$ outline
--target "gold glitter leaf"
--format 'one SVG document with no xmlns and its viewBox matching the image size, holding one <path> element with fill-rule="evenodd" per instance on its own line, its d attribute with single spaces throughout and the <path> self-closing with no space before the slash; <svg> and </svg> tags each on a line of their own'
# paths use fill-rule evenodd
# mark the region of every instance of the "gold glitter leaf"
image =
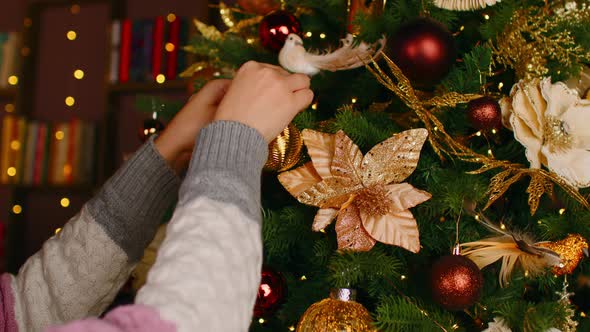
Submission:
<svg viewBox="0 0 590 332">
<path fill-rule="evenodd" d="M 538 208 L 540 199 L 545 192 L 547 188 L 547 183 L 551 184 L 551 182 L 546 180 L 543 176 L 535 173 L 531 175 L 531 180 L 529 186 L 526 191 L 529 195 L 528 203 L 530 208 L 531 215 L 535 214 Z"/>
<path fill-rule="evenodd" d="M 521 179 L 524 174 L 519 172 L 513 175 L 513 169 L 508 169 L 499 173 L 492 178 L 489 186 L 488 191 L 489 199 L 484 209 L 486 209 L 490 206 L 508 190 L 510 186 L 516 182 Z"/>
<path fill-rule="evenodd" d="M 350 185 L 350 182 L 338 177 L 332 177 L 326 179 L 300 194 L 297 198 L 301 203 L 322 208 L 340 208 L 344 204 L 349 201 L 352 195 L 362 189 L 362 185 L 360 183 L 356 185 Z"/>
<path fill-rule="evenodd" d="M 372 148 L 362 160 L 362 185 L 369 186 L 380 183 L 378 184 L 400 183 L 413 173 L 417 165 L 422 147 L 428 135 L 428 131 L 422 128 L 409 130 L 396 134 L 390 138 Z"/>
<path fill-rule="evenodd" d="M 338 217 L 335 229 L 336 229 L 338 244 L 338 248 L 341 250 L 369 251 L 375 245 L 376 241 L 367 233 L 363 227 L 358 207 L 354 203 L 341 212 Z"/>
<path fill-rule="evenodd" d="M 332 176 L 331 170 L 332 160 L 334 156 L 336 140 L 334 135 L 329 134 L 307 129 L 302 130 L 302 136 L 307 149 L 308 153 L 312 160 L 313 165 L 318 174 L 323 178 L 327 178 Z"/>
<path fill-rule="evenodd" d="M 214 26 L 212 25 L 208 25 L 201 21 L 197 19 L 193 19 L 194 24 L 198 30 L 206 39 L 211 40 L 219 40 L 223 38 L 223 34 Z"/>
<path fill-rule="evenodd" d="M 361 176 L 360 172 L 363 159 L 363 155 L 358 147 L 343 131 L 339 131 L 335 136 L 335 150 L 331 165 L 331 171 L 333 176 L 337 177 L 341 177 L 343 181 L 347 182 L 353 186 L 361 183 Z"/>
<path fill-rule="evenodd" d="M 280 182 L 290 194 L 296 197 L 316 184 L 322 181 L 322 179 L 316 171 L 311 162 L 305 163 L 305 165 L 290 171 L 281 173 L 278 177 Z"/>
</svg>

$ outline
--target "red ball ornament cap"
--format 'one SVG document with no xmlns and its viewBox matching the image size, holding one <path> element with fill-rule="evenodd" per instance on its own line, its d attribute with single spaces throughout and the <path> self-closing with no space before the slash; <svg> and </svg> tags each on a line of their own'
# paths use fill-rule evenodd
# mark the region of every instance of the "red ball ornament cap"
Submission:
<svg viewBox="0 0 590 332">
<path fill-rule="evenodd" d="M 300 35 L 302 31 L 300 23 L 296 17 L 292 13 L 282 10 L 278 10 L 266 16 L 261 22 L 259 26 L 259 35 L 261 43 L 264 47 L 277 52 L 280 51 L 284 44 L 288 35 L 292 33 Z"/>
</svg>

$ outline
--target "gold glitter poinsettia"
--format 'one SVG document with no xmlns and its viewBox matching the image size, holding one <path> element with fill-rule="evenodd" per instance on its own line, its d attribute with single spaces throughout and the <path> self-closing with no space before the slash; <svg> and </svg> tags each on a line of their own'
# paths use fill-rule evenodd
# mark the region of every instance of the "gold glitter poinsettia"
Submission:
<svg viewBox="0 0 590 332">
<path fill-rule="evenodd" d="M 327 134 L 310 130 L 303 130 L 302 136 L 312 161 L 299 168 L 279 175 L 279 180 L 288 191 L 302 203 L 319 207 L 312 227 L 314 231 L 321 231 L 337 218 L 336 228 L 339 249 L 349 249 L 359 251 L 368 251 L 375 245 L 376 241 L 401 247 L 415 253 L 420 250 L 419 233 L 416 221 L 409 209 L 431 198 L 429 193 L 417 189 L 407 183 L 402 183 L 416 168 L 421 149 L 428 135 L 427 129 L 411 129 L 397 134 L 372 148 L 364 157 L 356 144 L 342 131 L 335 134 Z"/>
<path fill-rule="evenodd" d="M 501 100 L 501 105 L 504 125 L 514 131 L 514 136 L 526 149 L 526 156 L 530 163 L 531 168 L 539 169 L 543 165 L 576 188 L 590 187 L 590 129 L 590 122 L 588 118 L 590 111 L 590 101 L 581 99 L 577 91 L 569 88 L 563 82 L 552 83 L 550 78 L 534 79 L 528 82 L 522 81 L 516 84 L 513 88 L 510 96 Z"/>
</svg>

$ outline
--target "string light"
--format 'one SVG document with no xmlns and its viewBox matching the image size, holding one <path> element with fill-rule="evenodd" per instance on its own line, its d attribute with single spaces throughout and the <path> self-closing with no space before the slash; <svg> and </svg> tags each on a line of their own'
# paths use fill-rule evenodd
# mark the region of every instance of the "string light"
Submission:
<svg viewBox="0 0 590 332">
<path fill-rule="evenodd" d="M 74 105 L 75 103 L 75 98 L 71 96 L 67 96 L 65 100 L 65 104 L 70 107 Z"/>
<path fill-rule="evenodd" d="M 307 279 L 305 275 L 304 275 L 302 276 L 301 276 L 300 280 L 302 281 L 306 281 Z"/>
<path fill-rule="evenodd" d="M 80 13 L 80 9 L 81 9 L 79 5 L 77 4 L 75 4 L 70 7 L 70 11 L 72 15 L 76 15 Z"/>
<path fill-rule="evenodd" d="M 312 107 L 311 105 L 312 110 L 317 110 L 318 109 L 318 105 L 317 102 L 313 104 L 312 103 Z"/>
<path fill-rule="evenodd" d="M 21 206 L 17 204 L 13 206 L 12 211 L 13 213 L 18 215 L 18 214 L 22 213 L 22 206 Z"/>
<path fill-rule="evenodd" d="M 247 43 L 249 44 L 253 44 L 255 41 L 255 39 L 253 38 L 247 38 Z"/>
<path fill-rule="evenodd" d="M 66 34 L 67 39 L 71 41 L 74 41 L 77 37 L 77 33 L 75 31 L 71 30 L 69 30 Z"/>
<path fill-rule="evenodd" d="M 492 134 L 496 134 L 497 132 L 498 131 L 494 128 L 491 130 Z"/>
<path fill-rule="evenodd" d="M 325 39 L 326 38 L 326 34 L 325 33 L 321 33 L 320 36 L 321 39 Z"/>
<path fill-rule="evenodd" d="M 475 218 L 474 216 L 475 220 L 479 221 L 480 220 L 480 216 L 479 215 L 475 215 Z"/>
<path fill-rule="evenodd" d="M 503 88 L 504 84 L 505 83 L 501 82 L 498 84 L 498 89 L 501 90 Z"/>
<path fill-rule="evenodd" d="M 452 325 L 452 329 L 455 330 L 457 330 L 459 327 L 459 325 L 455 323 L 455 324 Z"/>
<path fill-rule="evenodd" d="M 504 229 L 505 231 L 506 227 L 504 223 L 502 223 L 501 222 L 500 227 L 503 231 Z"/>
<path fill-rule="evenodd" d="M 566 212 L 566 209 L 565 208 L 561 208 L 559 211 L 559 214 L 562 215 Z"/>
<path fill-rule="evenodd" d="M 13 75 L 8 77 L 8 82 L 9 84 L 14 86 L 17 85 L 19 80 L 17 76 Z"/>
<path fill-rule="evenodd" d="M 12 150 L 18 151 L 20 149 L 21 145 L 20 141 L 16 140 L 12 140 L 14 141 L 11 141 L 10 146 Z"/>
<path fill-rule="evenodd" d="M 326 233 L 325 229 L 321 229 L 320 232 L 325 234 Z"/>
<path fill-rule="evenodd" d="M 16 175 L 17 171 L 15 167 L 9 167 L 7 170 L 7 172 L 8 176 L 13 177 Z"/>
<path fill-rule="evenodd" d="M 176 15 L 173 13 L 169 13 L 167 16 L 167 21 L 171 23 L 175 21 L 176 19 Z"/>
<path fill-rule="evenodd" d="M 66 197 L 65 197 L 60 200 L 60 205 L 65 208 L 69 207 L 70 205 L 70 200 Z"/>
<path fill-rule="evenodd" d="M 484 18 L 485 20 L 489 20 L 490 18 L 491 17 L 487 14 L 484 14 Z"/>
<path fill-rule="evenodd" d="M 7 113 L 11 113 L 14 112 L 15 109 L 14 104 L 6 104 L 4 108 Z"/>
<path fill-rule="evenodd" d="M 69 164 L 65 164 L 67 165 L 64 165 L 63 169 L 63 173 L 65 177 L 67 177 L 71 175 L 72 173 L 72 166 Z"/>
<path fill-rule="evenodd" d="M 491 149 L 488 149 L 487 154 L 488 152 L 488 155 L 492 156 L 492 154 L 493 154 Z"/>
<path fill-rule="evenodd" d="M 305 36 L 309 38 L 312 37 L 313 33 L 310 31 L 305 34 Z"/>
<path fill-rule="evenodd" d="M 477 131 L 475 135 L 479 137 L 480 136 L 482 135 L 481 131 L 478 131 L 478 133 Z"/>
<path fill-rule="evenodd" d="M 63 131 L 56 131 L 55 136 L 56 140 L 61 140 L 63 139 L 65 135 Z"/>
<path fill-rule="evenodd" d="M 161 74 L 158 74 L 156 78 L 156 82 L 159 84 L 163 84 L 166 80 L 165 75 Z"/>
<path fill-rule="evenodd" d="M 405 280 L 406 278 L 406 276 L 405 275 L 401 275 L 401 280 Z"/>
<path fill-rule="evenodd" d="M 166 51 L 169 52 L 173 52 L 175 50 L 175 46 L 174 44 L 169 42 L 170 43 L 166 43 L 165 48 Z"/>
<path fill-rule="evenodd" d="M 78 69 L 74 71 L 74 77 L 79 80 L 83 79 L 85 75 L 84 71 L 80 69 Z"/>
<path fill-rule="evenodd" d="M 295 331 L 295 327 L 294 326 L 290 326 L 288 329 L 290 330 L 288 331 Z"/>
<path fill-rule="evenodd" d="M 262 318 L 261 318 L 257 321 L 261 324 L 264 324 L 265 322 L 266 321 Z"/>
<path fill-rule="evenodd" d="M 353 103 L 353 104 L 357 102 L 357 98 L 352 98 L 351 102 Z"/>
<path fill-rule="evenodd" d="M 587 316 L 585 312 L 581 312 L 580 315 L 582 318 L 586 318 Z"/>
<path fill-rule="evenodd" d="M 447 219 L 443 216 L 442 215 L 439 219 L 440 222 L 445 222 L 446 220 Z"/>
<path fill-rule="evenodd" d="M 62 228 L 57 228 L 55 231 L 55 233 L 56 235 L 61 232 Z"/>
</svg>

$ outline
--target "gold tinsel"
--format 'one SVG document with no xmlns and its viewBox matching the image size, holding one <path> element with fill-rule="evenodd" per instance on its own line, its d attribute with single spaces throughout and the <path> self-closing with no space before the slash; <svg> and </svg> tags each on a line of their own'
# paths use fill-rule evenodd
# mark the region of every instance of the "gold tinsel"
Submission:
<svg viewBox="0 0 590 332">
<path fill-rule="evenodd" d="M 515 12 L 510 22 L 497 37 L 495 43 L 490 43 L 494 56 L 495 63 L 514 68 L 519 79 L 528 80 L 545 76 L 549 73 L 548 64 L 549 60 L 557 62 L 564 66 L 569 67 L 575 64 L 590 60 L 590 53 L 577 43 L 571 32 L 560 28 L 566 21 L 570 24 L 575 23 L 590 16 L 590 9 L 586 9 L 563 11 L 559 16 L 546 9 L 538 8 L 525 8 Z"/>
<path fill-rule="evenodd" d="M 274 171 L 281 172 L 289 169 L 296 165 L 299 161 L 303 143 L 300 131 L 291 123 L 285 130 L 269 144 L 269 155 L 266 163 L 264 169 L 268 171 Z"/>
<path fill-rule="evenodd" d="M 384 71 L 374 60 L 372 66 L 368 66 L 368 70 L 376 77 L 379 82 L 395 94 L 415 113 L 429 133 L 428 139 L 434 151 L 443 159 L 447 156 L 459 159 L 482 166 L 478 169 L 469 173 L 474 174 L 480 174 L 497 168 L 502 171 L 493 177 L 488 189 L 489 200 L 486 208 L 503 195 L 510 186 L 526 176 L 532 177 L 531 184 L 527 190 L 529 194 L 529 203 L 531 215 L 535 213 L 538 207 L 540 197 L 545 193 L 551 194 L 554 184 L 559 185 L 562 189 L 579 202 L 586 208 L 590 208 L 589 204 L 585 197 L 580 194 L 577 189 L 569 184 L 556 174 L 542 169 L 531 169 L 522 165 L 503 160 L 498 160 L 490 156 L 477 153 L 456 140 L 446 132 L 444 125 L 434 114 L 437 110 L 446 107 L 454 107 L 458 104 L 465 103 L 480 97 L 479 95 L 451 92 L 425 101 L 420 99 L 408 79 L 401 70 L 387 55 L 382 55 L 389 68 L 391 76 Z"/>
</svg>

